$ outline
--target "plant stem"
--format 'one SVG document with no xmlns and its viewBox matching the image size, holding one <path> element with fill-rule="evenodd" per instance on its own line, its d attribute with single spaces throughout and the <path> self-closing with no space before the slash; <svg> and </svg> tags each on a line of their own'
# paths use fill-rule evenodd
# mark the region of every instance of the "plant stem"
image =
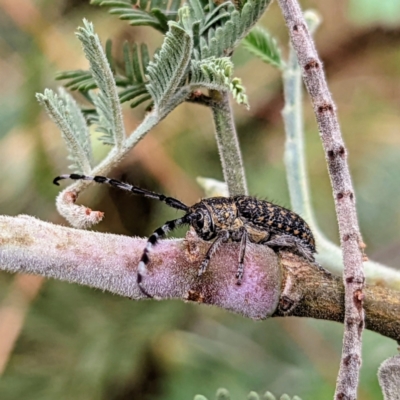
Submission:
<svg viewBox="0 0 400 400">
<path fill-rule="evenodd" d="M 224 92 L 210 91 L 211 96 L 214 100 L 212 106 L 212 110 L 215 127 L 215 131 L 217 143 L 223 171 L 224 179 L 227 184 L 230 196 L 241 195 L 247 195 L 248 192 L 243 163 L 237 135 L 233 119 L 233 112 L 230 104 L 228 92 Z"/>
<path fill-rule="evenodd" d="M 160 114 L 154 110 L 146 116 L 142 122 L 128 138 L 124 142 L 120 149 L 116 146 L 111 149 L 106 158 L 90 171 L 90 175 L 105 175 L 123 159 L 126 155 L 144 136 L 148 132 L 164 118 L 165 118 L 172 109 L 184 101 L 188 93 L 182 90 L 174 99 L 174 106 Z M 98 211 L 94 211 L 89 208 L 75 204 L 77 198 L 82 191 L 92 183 L 89 181 L 77 181 L 62 191 L 58 196 L 56 200 L 56 205 L 60 214 L 65 217 L 72 226 L 79 228 L 87 228 L 101 221 L 104 214 Z"/>
<path fill-rule="evenodd" d="M 210 245 L 189 231 L 185 240 L 162 240 L 151 254 L 151 263 L 143 283 L 147 292 L 160 299 L 177 298 L 183 300 L 215 305 L 253 319 L 264 319 L 270 316 L 293 316 L 313 318 L 343 322 L 344 314 L 344 287 L 341 279 L 290 253 L 283 252 L 280 261 L 272 250 L 264 246 L 249 243 L 246 254 L 245 274 L 241 286 L 237 286 L 235 277 L 239 247 L 239 243 L 226 243 L 226 250 L 215 255 L 212 266 L 201 278 L 197 277 L 198 268 Z M 27 216 L 12 217 L 0 215 L 0 270 L 12 273 L 27 273 L 93 287 L 136 300 L 146 299 L 137 284 L 136 277 L 137 266 L 146 243 L 145 239 L 75 229 L 52 224 Z M 400 293 L 381 286 L 366 286 L 366 327 L 395 340 L 400 340 Z M 293 301 L 293 306 L 289 312 L 281 310 L 287 299 Z"/>
<path fill-rule="evenodd" d="M 362 262 L 364 257 L 363 250 L 364 246 L 358 224 L 355 205 L 354 192 L 347 162 L 347 154 L 343 141 L 333 101 L 330 95 L 319 58 L 299 5 L 296 0 L 278 0 L 288 27 L 292 45 L 296 52 L 303 74 L 304 81 L 311 98 L 319 129 L 325 153 L 333 191 L 341 241 L 343 251 L 345 296 L 345 329 L 344 334 L 342 356 L 335 395 L 335 399 L 345 399 L 353 400 L 357 398 L 357 391 L 361 361 L 362 332 L 364 327 L 363 290 L 365 281 Z"/>
<path fill-rule="evenodd" d="M 292 206 L 294 211 L 302 216 L 310 225 L 311 229 L 315 232 L 317 228 L 311 205 L 310 193 L 305 159 L 304 144 L 304 131 L 303 118 L 302 95 L 302 79 L 301 70 L 295 53 L 292 46 L 290 46 L 288 62 L 283 72 L 283 81 L 285 105 L 282 111 L 282 115 L 284 120 L 286 137 L 284 158 L 286 169 L 289 192 Z"/>
<path fill-rule="evenodd" d="M 302 76 L 300 67 L 293 47 L 290 46 L 288 62 L 283 72 L 283 78 L 285 105 L 282 113 L 285 125 L 286 140 L 284 157 L 285 161 L 288 185 L 292 208 L 306 220 L 313 232 L 316 240 L 318 252 L 317 260 L 331 271 L 339 274 L 343 274 L 343 256 L 340 247 L 328 240 L 319 228 L 311 204 L 311 197 L 305 158 L 302 90 Z M 394 269 L 373 261 L 366 261 L 363 266 L 369 282 L 379 282 L 396 289 L 400 289 L 400 272 Z M 307 20 L 307 14 L 311 17 L 310 12 L 304 13 Z"/>
</svg>

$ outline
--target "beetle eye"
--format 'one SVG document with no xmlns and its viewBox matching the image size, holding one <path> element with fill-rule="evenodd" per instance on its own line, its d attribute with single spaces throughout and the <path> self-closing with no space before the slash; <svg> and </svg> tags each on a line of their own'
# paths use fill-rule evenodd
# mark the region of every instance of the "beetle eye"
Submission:
<svg viewBox="0 0 400 400">
<path fill-rule="evenodd" d="M 202 213 L 198 213 L 197 216 L 197 226 L 201 229 L 203 228 L 204 224 L 204 217 Z"/>
</svg>

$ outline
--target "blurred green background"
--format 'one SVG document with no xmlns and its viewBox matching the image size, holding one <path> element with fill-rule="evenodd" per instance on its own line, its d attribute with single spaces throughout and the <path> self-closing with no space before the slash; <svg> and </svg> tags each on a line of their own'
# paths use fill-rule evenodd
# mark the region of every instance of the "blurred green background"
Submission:
<svg viewBox="0 0 400 400">
<path fill-rule="evenodd" d="M 218 309 L 179 302 L 135 302 L 88 288 L 39 278 L 0 273 L 0 400 L 27 399 L 190 400 L 199 392 L 212 399 L 218 387 L 228 387 L 236 400 L 243 399 L 249 391 L 297 394 L 304 399 L 327 399 L 332 397 L 339 363 L 343 328 L 337 323 L 291 318 L 254 322 Z M 357 196 L 358 214 L 369 257 L 398 269 L 400 261 L 400 13 L 400 3 L 395 0 L 346 0 L 302 1 L 302 8 L 316 8 L 324 20 L 316 35 L 316 41 L 338 109 Z M 50 183 L 53 177 L 67 171 L 66 150 L 57 129 L 36 102 L 35 93 L 47 87 L 56 88 L 55 71 L 88 67 L 74 32 L 84 16 L 92 21 L 103 42 L 112 37 L 117 53 L 125 39 L 148 43 L 154 48 L 160 45 L 162 38 L 155 30 L 131 27 L 99 8 L 90 6 L 87 1 L 0 0 L 0 213 L 9 215 L 28 214 L 54 223 L 67 224 L 56 212 L 54 201 L 59 189 Z M 193 203 L 203 195 L 195 180 L 197 176 L 222 178 L 209 109 L 185 103 L 152 131 L 110 175 Z M 249 95 L 251 111 L 235 105 L 235 115 L 251 194 L 290 206 L 283 162 L 284 131 L 280 112 L 283 106 L 281 77 L 277 71 L 255 59 L 242 48 L 234 56 L 237 76 L 241 77 Z M 79 199 L 88 206 L 106 212 L 106 219 L 94 229 L 106 232 L 145 236 L 176 213 L 161 204 L 96 185 L 85 193 Z M 328 176 L 314 117 L 306 95 L 305 113 L 307 157 L 314 205 L 319 224 L 328 237 L 337 243 L 337 228 Z M 394 342 L 368 331 L 364 335 L 364 353 L 359 399 L 381 399 L 376 373 L 379 363 L 397 351 Z M 286 55 L 287 35 L 278 6 L 274 3 L 261 21 L 278 39 Z M 125 106 L 126 127 L 130 132 L 143 117 L 143 107 L 133 111 Z M 108 148 L 96 141 L 95 156 L 100 160 Z"/>
</svg>

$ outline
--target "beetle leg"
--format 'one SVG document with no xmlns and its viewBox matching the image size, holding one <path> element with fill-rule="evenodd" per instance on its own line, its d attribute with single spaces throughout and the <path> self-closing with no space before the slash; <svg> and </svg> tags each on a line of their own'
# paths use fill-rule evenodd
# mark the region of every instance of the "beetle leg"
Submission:
<svg viewBox="0 0 400 400">
<path fill-rule="evenodd" d="M 291 250 L 305 258 L 307 260 L 311 262 L 315 262 L 313 251 L 305 244 L 299 239 L 290 235 L 282 235 L 280 236 L 276 236 L 271 240 L 265 243 L 268 246 L 272 248 L 277 247 L 277 248 L 284 247 L 289 249 L 287 250 Z"/>
<path fill-rule="evenodd" d="M 240 244 L 239 257 L 239 262 L 237 271 L 236 275 L 237 281 L 237 285 L 241 285 L 242 277 L 243 279 L 244 269 L 244 262 L 245 254 L 247 243 L 248 238 L 246 230 L 243 230 Z"/>
<path fill-rule="evenodd" d="M 204 259 L 201 264 L 198 272 L 198 276 L 201 276 L 206 270 L 210 261 L 210 260 L 217 250 L 220 245 L 225 242 L 229 239 L 229 232 L 225 230 L 223 230 L 218 233 L 217 237 L 213 243 L 211 245 L 206 254 Z"/>
</svg>

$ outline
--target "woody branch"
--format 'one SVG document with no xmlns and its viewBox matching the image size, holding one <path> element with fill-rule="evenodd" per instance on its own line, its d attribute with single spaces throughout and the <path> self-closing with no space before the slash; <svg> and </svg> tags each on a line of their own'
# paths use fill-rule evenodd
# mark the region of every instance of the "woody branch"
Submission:
<svg viewBox="0 0 400 400">
<path fill-rule="evenodd" d="M 280 259 L 271 249 L 250 243 L 246 255 L 245 275 L 241 286 L 236 286 L 236 277 L 238 244 L 234 243 L 227 244 L 223 251 L 215 256 L 206 274 L 199 279 L 197 275 L 199 265 L 210 244 L 202 241 L 190 231 L 185 240 L 162 240 L 153 253 L 148 274 L 143 282 L 146 291 L 158 300 L 174 298 L 218 306 L 253 319 L 264 319 L 270 316 L 300 316 L 344 322 L 344 288 L 341 279 L 304 261 L 301 257 L 285 252 Z M 136 269 L 145 244 L 145 239 L 77 230 L 48 223 L 26 216 L 12 217 L 0 216 L 0 269 L 10 272 L 33 274 L 93 287 L 136 300 L 146 299 L 136 283 Z M 365 293 L 366 327 L 390 338 L 400 341 L 400 292 L 377 286 L 366 286 Z"/>
</svg>

